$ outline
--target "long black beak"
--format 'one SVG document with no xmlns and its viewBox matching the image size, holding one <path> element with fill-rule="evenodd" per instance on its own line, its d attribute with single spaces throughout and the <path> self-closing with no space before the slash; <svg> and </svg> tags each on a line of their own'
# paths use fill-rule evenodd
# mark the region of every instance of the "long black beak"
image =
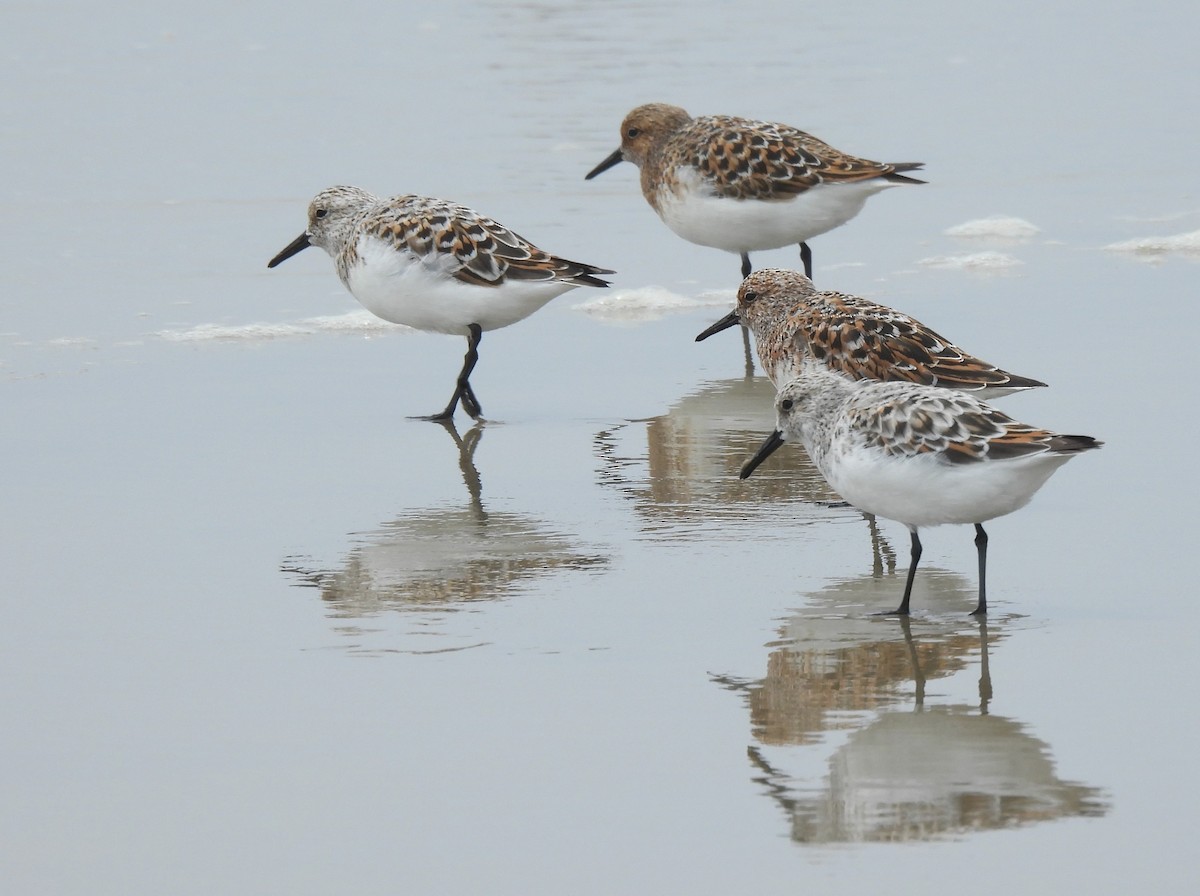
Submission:
<svg viewBox="0 0 1200 896">
<path fill-rule="evenodd" d="M 777 449 L 784 444 L 784 438 L 781 432 L 777 430 L 768 436 L 754 456 L 745 463 L 740 471 L 739 478 L 743 480 L 749 478 L 756 468 Z"/>
<path fill-rule="evenodd" d="M 585 180 L 590 180 L 599 174 L 618 164 L 624 160 L 622 150 L 619 148 L 606 158 L 593 169 L 585 176 Z"/>
<path fill-rule="evenodd" d="M 702 341 L 714 334 L 736 325 L 740 324 L 740 319 L 736 309 L 716 322 L 695 337 L 695 341 Z"/>
<path fill-rule="evenodd" d="M 311 245 L 308 234 L 303 233 L 293 241 L 268 262 L 268 268 L 273 268 L 282 262 L 303 250 Z"/>
</svg>

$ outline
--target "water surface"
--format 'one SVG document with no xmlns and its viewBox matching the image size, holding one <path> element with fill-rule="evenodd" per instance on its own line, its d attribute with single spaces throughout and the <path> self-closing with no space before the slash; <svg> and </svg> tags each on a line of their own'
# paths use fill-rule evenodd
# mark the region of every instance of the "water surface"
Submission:
<svg viewBox="0 0 1200 896">
<path fill-rule="evenodd" d="M 1197 613 L 1191 563 L 1195 379 L 1187 346 L 1200 215 L 1194 168 L 1197 11 L 1192 4 L 857 5 L 721 4 L 457 2 L 419 9 L 371 4 L 211 5 L 8 5 L 1 12 L 6 230 L 0 273 L 3 628 L 1 867 L 13 893 L 276 892 L 698 893 L 958 889 L 974 893 L 1184 891 L 1195 822 L 1194 701 L 1186 685 Z M 990 620 L 973 622 L 975 553 L 969 528 L 930 530 L 911 622 L 871 616 L 899 600 L 907 557 L 906 531 L 839 505 L 799 450 L 781 451 L 744 484 L 735 472 L 771 427 L 771 387 L 752 370 L 734 331 L 696 345 L 693 336 L 727 311 L 737 284 L 737 258 L 676 239 L 643 202 L 628 164 L 586 183 L 582 176 L 614 148 L 624 112 L 648 100 L 787 121 L 863 156 L 926 162 L 930 184 L 878 195 L 852 224 L 812 241 L 818 282 L 894 304 L 995 363 L 1053 384 L 1003 401 L 1015 417 L 1108 442 L 1062 470 L 1026 510 L 991 524 Z M 378 326 L 363 315 L 316 250 L 268 272 L 264 263 L 300 231 L 310 195 L 335 182 L 449 197 L 485 211 L 554 252 L 619 270 L 606 308 L 576 290 L 516 327 L 488 334 L 474 382 L 490 419 L 453 430 L 406 418 L 442 406 L 463 352 L 461 341 Z M 1003 214 L 1037 228 L 952 237 L 946 230 Z M 756 255 L 755 265 L 797 265 L 787 249 Z"/>
</svg>

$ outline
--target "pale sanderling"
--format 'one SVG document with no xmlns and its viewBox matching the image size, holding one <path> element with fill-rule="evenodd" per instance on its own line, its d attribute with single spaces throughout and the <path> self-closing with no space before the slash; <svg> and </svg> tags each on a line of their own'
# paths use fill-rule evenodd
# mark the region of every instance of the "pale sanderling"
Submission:
<svg viewBox="0 0 1200 896">
<path fill-rule="evenodd" d="M 975 524 L 979 585 L 976 614 L 986 614 L 986 533 L 981 523 L 1023 508 L 1056 469 L 1077 454 L 1104 444 L 1089 436 L 1064 435 L 1020 423 L 966 393 L 913 383 L 854 382 L 829 371 L 809 366 L 802 375 L 783 386 L 776 398 L 777 428 L 740 472 L 743 479 L 786 440 L 802 441 L 812 460 L 833 489 L 858 509 L 903 523 L 911 532 L 911 561 L 903 597 L 895 614 L 907 615 L 914 576 L 922 550 L 918 528 L 945 524 Z"/>
<path fill-rule="evenodd" d="M 307 229 L 268 263 L 271 268 L 311 245 L 322 247 L 334 258 L 340 280 L 364 307 L 384 320 L 431 332 L 462 335 L 468 339 L 468 350 L 452 396 L 445 410 L 426 419 L 449 420 L 460 402 L 471 417 L 479 418 L 483 412 L 468 379 L 477 361 L 481 334 L 520 321 L 559 295 L 577 286 L 607 287 L 608 283 L 596 276 L 614 272 L 551 255 L 495 221 L 471 209 L 445 200 L 411 195 L 382 198 L 353 186 L 337 186 L 322 191 L 309 204 Z"/>
</svg>

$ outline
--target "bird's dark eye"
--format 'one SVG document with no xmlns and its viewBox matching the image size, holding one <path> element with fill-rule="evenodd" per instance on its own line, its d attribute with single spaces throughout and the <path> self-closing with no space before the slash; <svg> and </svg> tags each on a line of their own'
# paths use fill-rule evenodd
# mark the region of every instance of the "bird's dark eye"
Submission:
<svg viewBox="0 0 1200 896">
<path fill-rule="evenodd" d="M 794 403 L 792 399 L 785 399 L 780 402 L 780 408 L 785 411 L 789 411 L 793 409 Z"/>
<path fill-rule="evenodd" d="M 756 300 L 759 296 L 759 294 L 753 291 L 747 291 L 743 293 L 743 299 L 747 304 L 752 302 Z"/>
<path fill-rule="evenodd" d="M 640 135 L 641 131 L 638 127 L 629 127 L 626 131 L 626 137 L 630 139 L 635 138 Z"/>
<path fill-rule="evenodd" d="M 317 209 L 314 214 L 314 217 L 318 219 L 322 218 L 326 216 L 328 209 Z"/>
</svg>

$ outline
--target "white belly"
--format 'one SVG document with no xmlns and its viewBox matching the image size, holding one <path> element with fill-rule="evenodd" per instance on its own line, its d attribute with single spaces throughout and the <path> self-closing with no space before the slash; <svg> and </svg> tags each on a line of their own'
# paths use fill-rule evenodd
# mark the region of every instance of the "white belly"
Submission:
<svg viewBox="0 0 1200 896">
<path fill-rule="evenodd" d="M 1024 506 L 1057 468 L 1069 460 L 1067 456 L 1045 454 L 1027 458 L 956 465 L 941 463 L 932 456 L 902 459 L 881 457 L 876 452 L 858 449 L 836 459 L 826 455 L 818 465 L 832 487 L 848 502 L 862 510 L 918 528 L 943 524 L 980 523 L 1012 512 Z"/>
<path fill-rule="evenodd" d="M 790 199 L 777 200 L 733 199 L 716 197 L 696 182 L 695 178 L 685 179 L 682 168 L 679 172 L 684 188 L 677 193 L 666 189 L 659 191 L 657 211 L 664 222 L 678 235 L 694 243 L 737 253 L 779 248 L 799 243 L 842 225 L 859 213 L 870 196 L 895 185 L 879 178 L 847 184 L 820 184 Z"/>
<path fill-rule="evenodd" d="M 485 331 L 502 328 L 525 318 L 557 296 L 573 288 L 573 284 L 560 281 L 531 282 L 525 281 L 506 281 L 497 286 L 476 285 L 454 279 L 453 272 L 458 263 L 448 256 L 418 257 L 406 249 L 399 250 L 375 237 L 363 237 L 357 245 L 358 263 L 347 272 L 345 284 L 358 301 L 371 312 L 382 319 L 426 331 L 465 335 L 469 324 L 476 323 Z"/>
</svg>

